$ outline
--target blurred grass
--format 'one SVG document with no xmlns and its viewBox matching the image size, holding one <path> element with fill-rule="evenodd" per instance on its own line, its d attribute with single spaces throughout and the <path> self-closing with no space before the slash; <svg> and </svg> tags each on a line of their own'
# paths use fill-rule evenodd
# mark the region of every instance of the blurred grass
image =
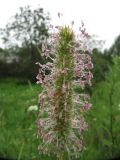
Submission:
<svg viewBox="0 0 120 160">
<path fill-rule="evenodd" d="M 41 89 L 40 85 L 32 84 L 28 81 L 19 81 L 15 79 L 1 79 L 0 82 L 0 157 L 7 157 L 19 160 L 56 160 L 52 155 L 50 157 L 39 155 L 38 150 L 38 146 L 40 143 L 40 141 L 37 137 L 37 128 L 36 124 L 37 116 L 37 111 L 28 111 L 28 108 L 33 105 L 37 105 L 38 97 L 39 92 L 40 93 Z M 113 124 L 113 128 L 114 144 L 111 143 L 110 119 L 110 98 L 109 96 L 111 88 L 107 82 L 103 82 L 98 85 L 94 89 L 91 97 L 91 101 L 93 106 L 85 115 L 87 121 L 89 125 L 89 130 L 84 133 L 84 144 L 86 148 L 81 154 L 80 160 L 100 160 L 107 159 L 113 157 L 120 157 L 120 126 L 119 128 L 120 120 L 120 97 L 119 99 L 120 91 L 120 81 L 118 80 L 115 84 L 115 90 L 112 97 L 113 104 L 113 117 L 114 119 Z M 111 150 L 113 148 L 114 153 L 115 154 L 111 155 Z"/>
<path fill-rule="evenodd" d="M 44 158 L 40 156 L 38 152 L 38 144 L 40 143 L 38 139 L 37 138 L 37 130 L 36 125 L 37 113 L 36 111 L 32 111 L 28 112 L 28 110 L 29 106 L 33 105 L 37 105 L 37 101 L 38 93 L 40 93 L 41 87 L 38 85 L 34 84 L 34 85 L 29 82 L 24 84 L 18 83 L 18 80 L 12 79 L 5 79 L 7 80 L 2 79 L 1 81 L 0 79 L 0 157 L 7 157 L 19 160 L 21 159 L 28 160 L 37 160 L 42 159 Z M 45 158 L 43 159 L 47 159 L 49 158 Z"/>
</svg>

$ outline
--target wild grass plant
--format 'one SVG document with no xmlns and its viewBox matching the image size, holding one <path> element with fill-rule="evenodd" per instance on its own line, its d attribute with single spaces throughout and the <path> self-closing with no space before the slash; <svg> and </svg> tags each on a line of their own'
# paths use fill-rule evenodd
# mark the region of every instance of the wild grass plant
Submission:
<svg viewBox="0 0 120 160">
<path fill-rule="evenodd" d="M 37 83 L 40 83 L 43 87 L 43 89 L 39 96 L 40 112 L 38 122 L 38 134 L 42 140 L 42 144 L 40 144 L 39 148 L 39 152 L 43 154 L 49 155 L 54 154 L 59 160 L 70 159 L 73 157 L 79 157 L 81 151 L 84 149 L 83 142 L 82 132 L 86 130 L 88 127 L 83 115 L 85 111 L 89 109 L 91 105 L 88 101 L 90 96 L 83 92 L 79 93 L 75 92 L 75 88 L 80 87 L 82 90 L 87 85 L 91 86 L 92 73 L 90 71 L 93 67 L 90 56 L 85 52 L 87 49 L 84 42 L 88 39 L 89 35 L 86 33 L 83 23 L 81 29 L 80 27 L 81 35 L 84 38 L 82 43 L 76 36 L 72 28 L 68 26 L 55 26 L 59 30 L 51 34 L 49 46 L 48 48 L 44 43 L 44 50 L 43 54 L 44 58 L 52 60 L 44 64 L 38 63 L 40 69 L 37 78 L 38 79 Z"/>
</svg>

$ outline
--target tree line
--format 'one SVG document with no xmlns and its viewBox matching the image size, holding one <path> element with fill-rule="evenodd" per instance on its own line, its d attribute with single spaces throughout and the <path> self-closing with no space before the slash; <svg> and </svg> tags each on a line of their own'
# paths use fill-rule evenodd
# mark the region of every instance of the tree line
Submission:
<svg viewBox="0 0 120 160">
<path fill-rule="evenodd" d="M 43 8 L 39 7 L 35 9 L 32 10 L 30 6 L 25 6 L 27 7 L 22 7 L 18 10 L 20 11 L 14 15 L 6 25 L 5 28 L 1 28 L 0 31 L 0 37 L 5 47 L 4 48 L 0 47 L 0 76 L 1 78 L 6 77 L 16 77 L 21 78 L 28 79 L 31 81 L 36 81 L 36 76 L 38 72 L 38 67 L 34 64 L 37 62 L 41 62 L 45 63 L 41 56 L 42 48 L 41 37 L 44 38 L 44 37 L 48 38 L 49 36 L 49 29 L 47 25 L 50 21 L 50 17 L 49 13 L 45 14 Z M 114 43 L 108 50 L 100 51 L 99 49 L 95 48 L 92 50 L 91 54 L 94 66 L 93 72 L 94 78 L 94 84 L 98 83 L 100 81 L 105 80 L 105 77 L 111 65 L 113 65 L 113 60 L 112 60 L 114 56 L 119 56 L 120 54 L 120 34 L 116 39 Z"/>
</svg>

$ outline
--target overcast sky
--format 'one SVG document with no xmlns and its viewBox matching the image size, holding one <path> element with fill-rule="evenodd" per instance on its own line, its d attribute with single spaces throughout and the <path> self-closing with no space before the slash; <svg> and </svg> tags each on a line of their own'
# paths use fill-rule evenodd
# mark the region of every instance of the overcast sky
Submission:
<svg viewBox="0 0 120 160">
<path fill-rule="evenodd" d="M 12 16 L 17 12 L 19 7 L 29 5 L 35 8 L 39 3 L 46 13 L 47 11 L 50 13 L 53 23 L 58 23 L 57 16 L 57 12 L 62 12 L 64 16 L 63 21 L 65 23 L 67 23 L 73 20 L 75 21 L 75 25 L 77 26 L 80 24 L 81 20 L 83 20 L 88 31 L 90 35 L 94 34 L 99 36 L 99 39 L 104 40 L 106 40 L 106 45 L 104 46 L 108 48 L 112 43 L 113 43 L 115 38 L 120 34 L 120 0 L 1 0 L 0 5 L 0 28 L 5 26 L 11 16 Z"/>
</svg>

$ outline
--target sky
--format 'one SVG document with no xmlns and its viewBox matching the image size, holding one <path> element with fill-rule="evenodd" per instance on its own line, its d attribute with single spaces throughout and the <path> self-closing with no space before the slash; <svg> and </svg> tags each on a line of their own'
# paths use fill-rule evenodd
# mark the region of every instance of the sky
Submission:
<svg viewBox="0 0 120 160">
<path fill-rule="evenodd" d="M 0 5 L 0 28 L 5 27 L 11 16 L 15 15 L 18 11 L 21 6 L 23 7 L 27 5 L 29 5 L 34 8 L 36 8 L 39 4 L 41 8 L 43 8 L 45 13 L 48 12 L 50 13 L 52 23 L 57 25 L 57 24 L 61 20 L 58 20 L 57 13 L 59 12 L 63 13 L 62 23 L 67 24 L 73 20 L 74 20 L 75 24 L 76 28 L 77 27 L 81 24 L 81 19 L 85 24 L 85 26 L 87 30 L 90 35 L 97 35 L 99 40 L 105 40 L 106 42 L 104 48 L 108 48 L 113 44 L 115 39 L 120 33 L 120 0 L 1 0 Z"/>
</svg>

